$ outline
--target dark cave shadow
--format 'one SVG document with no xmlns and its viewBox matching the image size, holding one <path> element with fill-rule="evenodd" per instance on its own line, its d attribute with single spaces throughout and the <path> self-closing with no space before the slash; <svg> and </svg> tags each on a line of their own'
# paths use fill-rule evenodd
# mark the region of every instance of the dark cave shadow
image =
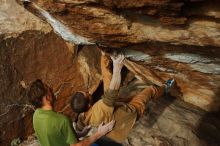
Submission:
<svg viewBox="0 0 220 146">
<path fill-rule="evenodd" d="M 104 93 L 104 86 L 103 81 L 101 82 L 100 83 L 95 91 L 92 95 L 92 100 L 93 98 L 92 104 L 95 104 L 100 98 L 101 100 L 101 98 Z M 128 72 L 127 68 L 125 67 L 123 67 L 121 73 L 121 80 L 124 81 L 125 77 Z M 111 67 L 112 69 L 112 64 Z"/>
<path fill-rule="evenodd" d="M 206 146 L 220 146 L 220 108 L 218 105 L 218 108 L 216 112 L 207 112 L 202 116 L 201 120 L 200 120 L 198 125 L 194 132 L 198 137 L 200 139 L 204 142 Z M 216 93 L 216 97 L 219 99 L 220 97 L 220 87 Z M 214 102 L 210 105 L 216 105 L 216 103 Z"/>
<path fill-rule="evenodd" d="M 104 93 L 104 91 L 103 87 L 104 89 L 103 85 L 104 87 L 103 82 L 100 82 L 100 83 L 95 91 L 92 95 L 92 101 L 93 99 L 92 104 L 95 104 L 100 98 L 101 100 L 101 98 Z"/>
<path fill-rule="evenodd" d="M 101 137 L 103 138 L 98 139 L 95 143 L 99 145 L 97 146 L 124 146 L 121 144 L 116 142 L 105 136 Z"/>
<path fill-rule="evenodd" d="M 159 117 L 163 114 L 164 110 L 170 106 L 171 104 L 175 102 L 175 100 L 181 100 L 178 98 L 181 98 L 183 94 L 179 85 L 176 83 L 171 90 L 169 94 L 159 97 L 158 99 L 151 101 L 146 105 L 145 113 L 146 123 L 144 123 L 144 125 L 150 128 L 154 126 L 155 123 L 157 123 Z M 173 94 L 171 95 L 170 94 L 171 92 Z M 171 96 L 173 95 L 175 95 L 176 96 Z"/>
<path fill-rule="evenodd" d="M 144 125 L 148 127 L 153 127 L 155 123 L 157 123 L 158 118 L 163 114 L 164 110 L 172 104 L 176 99 L 177 98 L 169 95 L 165 96 L 163 96 L 159 98 L 155 101 L 152 101 L 148 104 L 147 105 L 145 110 L 146 122 Z"/>
<path fill-rule="evenodd" d="M 205 114 L 204 115 L 200 121 L 196 130 L 194 131 L 198 138 L 203 141 L 204 144 L 205 142 L 205 146 L 219 146 L 220 144 L 220 113 L 219 111 L 217 112 L 209 112 Z"/>
</svg>

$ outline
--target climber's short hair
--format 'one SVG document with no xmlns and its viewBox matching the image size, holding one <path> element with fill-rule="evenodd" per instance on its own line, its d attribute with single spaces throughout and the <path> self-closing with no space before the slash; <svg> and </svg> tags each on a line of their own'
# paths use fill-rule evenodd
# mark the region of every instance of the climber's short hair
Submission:
<svg viewBox="0 0 220 146">
<path fill-rule="evenodd" d="M 85 92 L 79 92 L 81 91 L 77 92 L 72 96 L 71 105 L 71 107 L 73 111 L 74 112 L 78 113 L 85 112 L 88 110 L 89 106 L 89 99 L 86 94 Z"/>
<path fill-rule="evenodd" d="M 47 85 L 46 87 L 43 82 L 39 79 L 38 79 L 36 80 L 32 83 L 28 92 L 28 98 L 29 102 L 37 108 L 43 107 L 42 106 L 42 98 L 47 95 L 48 91 Z"/>
</svg>

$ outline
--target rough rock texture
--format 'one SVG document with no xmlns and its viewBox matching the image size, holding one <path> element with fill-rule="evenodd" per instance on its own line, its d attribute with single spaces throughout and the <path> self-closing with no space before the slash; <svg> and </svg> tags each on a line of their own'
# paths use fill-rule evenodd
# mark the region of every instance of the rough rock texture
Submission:
<svg viewBox="0 0 220 146">
<path fill-rule="evenodd" d="M 55 91 L 58 96 L 58 100 L 56 104 L 55 109 L 60 112 L 63 112 L 68 115 L 73 114 L 69 108 L 70 96 L 77 90 L 84 90 L 94 92 L 100 82 L 99 63 L 99 57 L 97 57 L 98 51 L 90 47 L 86 47 L 78 54 L 78 58 L 73 58 L 74 54 L 70 50 L 74 49 L 74 46 L 68 45 L 60 38 L 53 33 L 45 33 L 37 31 L 26 31 L 19 35 L 18 37 L 1 40 L 0 44 L 0 83 L 1 87 L 0 92 L 1 101 L 0 108 L 0 117 L 1 141 L 4 146 L 14 138 L 21 137 L 32 133 L 30 106 L 27 102 L 27 97 L 25 97 L 25 89 L 22 87 L 28 86 L 33 81 L 38 78 L 46 82 Z"/>
<path fill-rule="evenodd" d="M 211 146 L 218 146 L 220 143 L 219 123 L 220 121 L 219 113 L 206 113 L 198 109 L 192 108 L 192 106 L 177 100 L 170 98 L 165 98 L 156 101 L 158 102 L 148 104 L 148 109 L 144 117 L 139 120 L 129 136 L 128 140 L 131 146 L 136 146 L 134 145 L 143 146 L 162 146 L 160 145 L 167 146 Z"/>
<path fill-rule="evenodd" d="M 39 20 L 38 18 L 27 11 L 23 8 L 23 6 L 18 5 L 15 0 L 0 0 L 0 35 L 4 35 L 3 34 L 6 36 L 11 37 L 20 33 L 27 30 L 37 30 L 41 31 L 48 32 L 52 29 L 51 28 L 48 24 L 44 22 Z"/>
<path fill-rule="evenodd" d="M 10 145 L 11 140 L 18 138 L 23 138 L 33 133 L 32 124 L 32 120 L 31 120 L 33 111 L 31 105 L 27 102 L 26 89 L 33 80 L 40 78 L 52 87 L 58 96 L 58 101 L 55 107 L 57 111 L 62 112 L 70 116 L 75 116 L 69 109 L 69 100 L 72 93 L 77 90 L 90 90 L 92 93 L 100 83 L 99 64 L 99 57 L 96 55 L 100 52 L 93 47 L 87 46 L 78 53 L 78 57 L 76 58 L 75 46 L 71 43 L 66 42 L 51 31 L 52 30 L 50 26 L 29 12 L 19 5 L 13 0 L 1 0 L 0 3 L 0 88 L 0 145 Z"/>
<path fill-rule="evenodd" d="M 33 112 L 32 107 L 28 104 L 25 95 L 26 89 L 31 82 L 37 78 L 41 79 L 51 86 L 58 96 L 55 110 L 74 118 L 74 113 L 71 112 L 69 105 L 70 96 L 77 90 L 88 90 L 96 95 L 101 93 L 101 80 L 99 59 L 100 53 L 96 46 L 91 44 L 96 42 L 100 46 L 123 51 L 127 58 L 126 65 L 130 71 L 124 81 L 125 86 L 134 75 L 142 80 L 159 85 L 168 78 L 175 78 L 181 93 L 177 97 L 189 103 L 208 111 L 218 111 L 220 106 L 220 26 L 219 22 L 220 12 L 218 1 L 182 0 L 142 0 L 138 1 L 132 0 L 122 1 L 102 0 L 34 0 L 31 4 L 17 0 L 0 0 L 0 124 L 0 145 L 9 145 L 12 140 L 19 137 L 24 138 L 33 133 L 31 117 Z M 151 112 L 139 122 L 135 131 L 130 136 L 130 143 L 134 145 L 137 141 L 141 145 L 152 145 L 161 141 L 164 145 L 199 145 L 200 141 L 204 145 L 208 139 L 207 145 L 219 145 L 219 128 L 215 123 L 219 123 L 219 119 L 212 116 L 206 117 L 205 111 L 195 110 L 181 102 L 181 104 L 174 103 L 162 110 L 166 101 L 162 101 L 150 104 Z M 70 42 L 88 44 L 81 49 Z M 194 131 L 205 120 L 199 134 Z M 174 125 L 181 130 L 176 132 L 169 127 Z M 146 117 L 150 124 L 144 125 Z M 158 117 L 154 125 L 154 117 Z M 146 131 L 139 131 L 140 129 L 145 130 L 144 126 L 146 126 Z M 204 133 L 209 132 L 210 137 Z M 146 133 L 151 130 L 152 134 Z M 191 137 L 187 138 L 188 132 Z M 214 123 L 208 121 L 210 118 Z M 183 118 L 178 114 L 182 114 Z M 31 12 L 37 16 L 32 15 Z"/>
<path fill-rule="evenodd" d="M 163 44 L 145 44 L 137 46 L 132 49 L 139 49 L 144 53 L 148 55 L 141 67 L 137 65 L 133 65 L 134 70 L 140 74 L 146 71 L 144 80 L 149 80 L 154 83 L 158 85 L 161 81 L 161 77 L 164 81 L 169 78 L 175 78 L 180 89 L 181 95 L 177 95 L 185 101 L 204 109 L 208 111 L 218 111 L 220 107 L 219 93 L 220 77 L 220 59 L 219 48 L 213 47 L 206 47 L 210 49 L 207 50 L 203 47 L 195 47 L 191 46 L 190 48 L 187 46 L 174 46 Z M 135 58 L 131 58 L 131 60 L 138 60 Z M 135 52 L 132 53 L 135 54 Z"/>
<path fill-rule="evenodd" d="M 139 1 L 131 0 L 127 1 L 121 0 L 120 1 L 106 0 L 101 1 L 89 0 L 67 1 L 63 0 L 54 1 L 36 0 L 31 0 L 35 3 L 27 4 L 26 8 L 36 14 L 37 9 L 35 4 L 47 11 L 53 16 L 62 22 L 67 26 L 75 33 L 88 38 L 96 42 L 100 42 L 105 45 L 114 46 L 126 46 L 130 44 L 140 43 L 150 41 L 155 41 L 176 44 L 181 44 L 205 46 L 207 45 L 216 46 L 220 46 L 220 37 L 219 22 L 220 10 L 218 1 L 199 1 L 193 2 L 182 0 L 177 1 L 175 0 L 143 0 Z M 174 26 L 177 24 L 180 24 L 184 26 Z M 164 25 L 169 24 L 171 25 Z"/>
<path fill-rule="evenodd" d="M 117 48 L 125 45 L 124 54 L 131 49 L 141 51 L 149 56 L 144 63 L 144 67 L 137 68 L 134 66 L 133 71 L 138 70 L 141 72 L 145 67 L 146 79 L 156 84 L 160 84 L 165 80 L 172 77 L 176 78 L 182 96 L 179 96 L 185 101 L 209 111 L 215 111 L 219 110 L 220 104 L 219 94 L 220 76 L 220 43 L 220 26 L 219 22 L 220 12 L 218 1 L 171 1 L 163 0 L 153 1 L 149 0 L 135 1 L 117 1 L 105 0 L 101 1 L 89 0 L 83 0 L 73 1 L 69 0 L 51 1 L 34 0 L 30 3 L 24 3 L 25 8 L 48 22 L 58 34 L 70 42 L 75 34 L 82 36 L 81 43 L 85 43 L 84 39 L 86 39 L 91 43 L 97 43 L 102 46 L 113 47 Z M 62 22 L 71 34 L 65 32 L 60 26 L 50 22 L 51 17 L 59 23 Z M 70 38 L 64 37 L 68 34 Z M 181 22 L 179 26 L 176 22 Z M 161 79 L 155 77 L 159 75 Z M 140 62 L 135 62 L 139 64 Z"/>
</svg>

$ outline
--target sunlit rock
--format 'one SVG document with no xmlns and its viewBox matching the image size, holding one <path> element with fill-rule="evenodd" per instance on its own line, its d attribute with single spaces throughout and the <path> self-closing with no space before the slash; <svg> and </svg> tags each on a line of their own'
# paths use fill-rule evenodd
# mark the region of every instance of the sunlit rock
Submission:
<svg viewBox="0 0 220 146">
<path fill-rule="evenodd" d="M 218 0 L 209 1 L 201 0 L 142 0 L 138 1 L 132 0 L 55 0 L 0 0 L 0 124 L 0 145 L 10 145 L 11 141 L 25 138 L 33 133 L 31 117 L 34 109 L 27 101 L 26 92 L 31 82 L 38 78 L 44 80 L 54 91 L 58 98 L 55 110 L 75 119 L 75 115 L 71 110 L 69 104 L 71 96 L 76 90 L 84 90 L 94 94 L 96 100 L 103 94 L 102 85 L 102 77 L 100 73 L 100 49 L 122 52 L 126 58 L 122 84 L 125 86 L 135 78 L 143 81 L 148 84 L 162 85 L 168 78 L 175 78 L 179 92 L 172 94 L 177 101 L 168 103 L 166 98 L 150 104 L 145 116 L 140 119 L 133 132 L 129 135 L 128 142 L 133 145 L 208 145 L 219 145 L 219 119 L 215 114 L 210 116 L 204 111 L 219 111 L 220 103 L 220 28 L 219 20 L 220 16 L 220 9 Z"/>
</svg>

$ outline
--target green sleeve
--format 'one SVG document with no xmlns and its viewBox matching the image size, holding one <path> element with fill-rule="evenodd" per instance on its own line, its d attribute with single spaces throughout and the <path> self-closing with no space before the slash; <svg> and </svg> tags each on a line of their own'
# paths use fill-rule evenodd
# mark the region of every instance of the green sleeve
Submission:
<svg viewBox="0 0 220 146">
<path fill-rule="evenodd" d="M 70 120 L 66 118 L 63 125 L 62 126 L 62 132 L 64 136 L 65 140 L 67 144 L 74 144 L 78 142 L 77 137 L 76 139 L 76 134 L 72 126 L 71 125 L 70 121 L 68 121 Z"/>
<path fill-rule="evenodd" d="M 103 103 L 104 103 L 109 106 L 115 106 L 115 103 L 118 96 L 118 90 L 107 90 L 102 97 L 103 101 Z"/>
</svg>

